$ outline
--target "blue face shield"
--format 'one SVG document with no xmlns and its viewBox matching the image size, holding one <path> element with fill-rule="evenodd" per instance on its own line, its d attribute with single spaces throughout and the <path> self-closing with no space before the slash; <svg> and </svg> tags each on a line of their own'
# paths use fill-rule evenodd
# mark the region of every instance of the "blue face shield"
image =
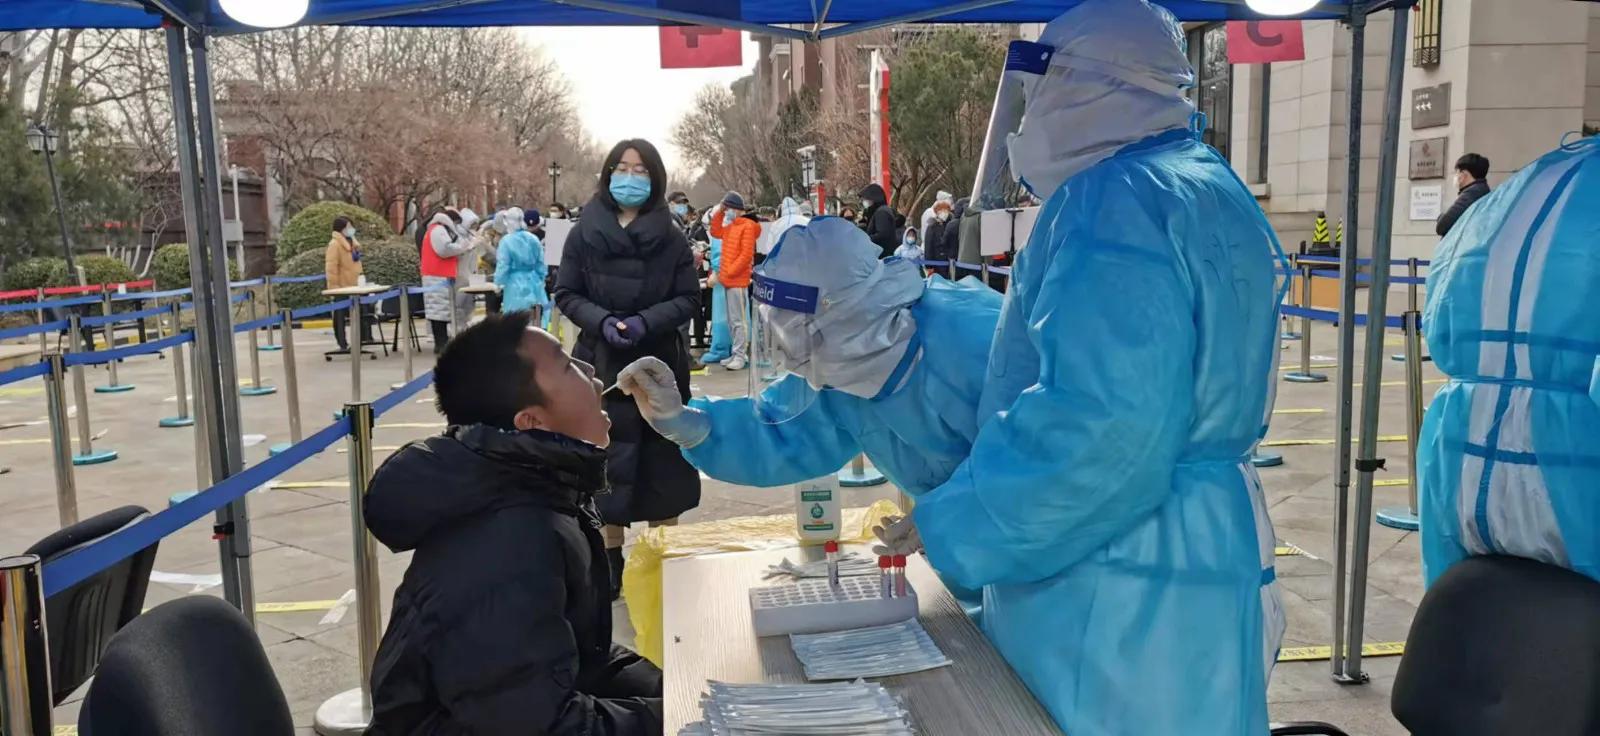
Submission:
<svg viewBox="0 0 1600 736">
<path fill-rule="evenodd" d="M 637 207 L 642 205 L 649 199 L 651 192 L 651 183 L 649 178 L 643 175 L 617 173 L 612 175 L 609 186 L 609 191 L 616 202 L 623 207 Z"/>
</svg>

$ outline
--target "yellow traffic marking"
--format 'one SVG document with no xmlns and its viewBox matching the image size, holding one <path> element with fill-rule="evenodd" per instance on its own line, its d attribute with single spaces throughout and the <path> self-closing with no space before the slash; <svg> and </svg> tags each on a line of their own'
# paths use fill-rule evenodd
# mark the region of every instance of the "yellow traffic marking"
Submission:
<svg viewBox="0 0 1600 736">
<path fill-rule="evenodd" d="M 447 426 L 442 422 L 418 422 L 414 423 L 385 423 L 376 425 L 375 429 L 410 428 L 441 429 Z"/>
<path fill-rule="evenodd" d="M 48 438 L 36 438 L 34 439 L 22 439 L 0 440 L 0 446 L 34 445 L 43 444 L 48 444 L 52 441 Z"/>
<path fill-rule="evenodd" d="M 0 396 L 32 396 L 42 394 L 44 390 L 42 387 L 32 386 L 15 386 L 11 387 L 0 387 Z"/>
<path fill-rule="evenodd" d="M 258 603 L 255 609 L 257 613 L 278 613 L 324 611 L 330 610 L 340 602 L 336 600 L 322 600 L 320 601 L 284 602 L 272 603 Z"/>
<path fill-rule="evenodd" d="M 1403 379 L 1399 381 L 1387 381 L 1379 383 L 1381 387 L 1402 387 L 1407 384 Z M 1449 379 L 1428 379 L 1423 381 L 1423 385 L 1433 385 L 1446 383 Z M 1361 382 L 1355 382 L 1352 387 L 1359 388 L 1364 384 Z"/>
<path fill-rule="evenodd" d="M 328 488 L 348 488 L 348 481 L 340 480 L 328 480 L 330 481 L 274 482 L 270 483 L 268 487 L 274 490 L 286 489 L 290 490 L 303 489 Z"/>
<path fill-rule="evenodd" d="M 1321 363 L 1319 364 L 1310 364 L 1309 369 L 1317 369 L 1338 368 L 1338 363 Z M 1301 368 L 1299 363 L 1285 364 L 1279 366 L 1279 370 L 1297 370 Z"/>
<path fill-rule="evenodd" d="M 1374 480 L 1374 487 L 1385 487 L 1408 486 L 1410 481 L 1407 479 L 1382 479 L 1380 480 Z"/>
<path fill-rule="evenodd" d="M 1297 547 L 1290 545 L 1283 546 L 1277 546 L 1275 549 L 1275 556 L 1303 556 L 1304 552 Z"/>
<path fill-rule="evenodd" d="M 1330 660 L 1332 653 L 1332 646 L 1313 646 L 1311 647 L 1297 647 L 1281 648 L 1277 662 L 1301 662 Z M 1362 646 L 1362 657 L 1385 657 L 1402 655 L 1404 651 L 1404 642 L 1385 642 L 1383 643 L 1370 643 Z"/>
<path fill-rule="evenodd" d="M 78 730 L 76 726 L 65 725 L 53 726 L 53 736 L 77 736 Z"/>
<path fill-rule="evenodd" d="M 1319 408 L 1290 408 L 1288 409 L 1275 409 L 1273 412 L 1274 415 L 1293 415 L 1316 414 L 1325 414 L 1327 410 Z"/>
<path fill-rule="evenodd" d="M 1337 440 L 1330 438 L 1319 438 L 1317 439 L 1290 439 L 1263 441 L 1261 447 L 1322 446 L 1334 445 Z M 1377 442 L 1404 442 L 1408 440 L 1407 435 L 1384 435 L 1377 438 Z"/>
</svg>

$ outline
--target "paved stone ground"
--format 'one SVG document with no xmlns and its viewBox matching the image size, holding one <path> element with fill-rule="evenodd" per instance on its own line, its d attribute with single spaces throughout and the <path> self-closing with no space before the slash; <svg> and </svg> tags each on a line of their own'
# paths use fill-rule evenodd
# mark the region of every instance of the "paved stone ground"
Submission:
<svg viewBox="0 0 1600 736">
<path fill-rule="evenodd" d="M 259 603 L 331 602 L 352 589 L 352 552 L 345 455 L 336 447 L 298 466 L 280 480 L 311 485 L 257 489 L 249 497 L 254 549 L 254 588 Z M 141 356 L 122 365 L 122 380 L 139 386 L 129 393 L 89 395 L 97 447 L 119 450 L 119 461 L 77 469 L 79 511 L 84 517 L 128 503 L 163 509 L 170 494 L 195 488 L 192 430 L 156 428 L 156 419 L 175 413 L 170 361 Z M 1279 537 L 1308 554 L 1278 559 L 1289 620 L 1288 647 L 1331 643 L 1333 531 L 1332 445 L 1281 447 L 1286 465 L 1262 471 Z M 0 425 L 26 423 L 0 432 L 0 496 L 0 551 L 18 551 L 58 527 L 47 432 L 42 381 L 0 386 Z M 323 604 L 314 610 L 260 613 L 257 627 L 303 733 L 309 734 L 313 710 L 328 697 L 357 685 L 355 613 L 331 614 Z M 1379 736 L 1405 733 L 1390 715 L 1387 701 L 1398 659 L 1368 659 L 1371 684 L 1351 688 L 1331 683 L 1327 661 L 1278 665 L 1271 688 L 1272 715 L 1277 720 L 1321 719 L 1340 724 L 1352 733 Z M 1367 618 L 1368 642 L 1403 641 L 1421 593 L 1417 537 L 1373 524 Z M 349 396 L 348 362 L 325 363 L 319 352 L 333 347 L 328 329 L 308 329 L 297 334 L 302 410 L 307 435 L 324 425 Z M 1334 382 L 1322 384 L 1280 383 L 1276 417 L 1268 440 L 1329 440 L 1335 436 Z M 759 490 L 706 481 L 701 507 L 683 517 L 685 522 L 749 515 L 788 513 L 792 507 L 787 489 Z M 218 553 L 206 520 L 162 541 L 155 568 L 162 573 L 216 575 Z M 443 427 L 426 389 L 378 420 L 379 461 L 397 446 Z M 284 395 L 240 398 L 246 433 L 265 436 L 245 449 L 247 463 L 265 459 L 269 444 L 288 440 Z M 374 400 L 403 375 L 399 356 L 364 363 L 364 399 Z M 1406 431 L 1403 385 L 1384 386 L 1380 434 L 1403 435 Z M 694 379 L 696 393 L 743 394 L 746 378 L 715 369 Z M 384 613 L 409 556 L 380 552 Z M 215 586 L 197 592 L 192 584 L 152 583 L 149 605 L 194 593 L 220 595 Z M 1390 466 L 1383 479 L 1406 478 L 1406 444 L 1381 444 Z M 1336 354 L 1333 329 L 1320 324 L 1313 335 L 1316 356 Z M 269 384 L 281 381 L 281 353 L 261 353 L 262 373 Z M 1406 487 L 1382 487 L 1376 491 L 1377 506 L 1405 503 Z M 846 492 L 852 505 L 893 495 L 893 488 Z M 1384 382 L 1403 381 L 1402 365 L 1384 357 Z M 76 722 L 77 697 L 57 710 L 57 723 Z M 1298 361 L 1299 344 L 1290 342 L 1282 357 L 1285 364 Z M 105 382 L 105 370 L 89 370 L 91 385 Z M 1436 382 L 1438 375 L 1429 363 L 1425 377 Z M 1397 334 L 1385 350 L 1399 351 Z M 1313 364 L 1330 365 L 1334 359 L 1318 357 Z M 418 355 L 418 372 L 429 358 Z"/>
</svg>

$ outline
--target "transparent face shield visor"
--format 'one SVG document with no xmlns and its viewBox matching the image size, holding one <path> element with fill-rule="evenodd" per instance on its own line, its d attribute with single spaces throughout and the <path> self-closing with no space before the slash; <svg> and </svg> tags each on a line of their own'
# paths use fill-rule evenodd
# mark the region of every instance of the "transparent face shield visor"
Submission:
<svg viewBox="0 0 1600 736">
<path fill-rule="evenodd" d="M 1054 49 L 1048 45 L 1025 41 L 1012 41 L 1009 45 L 979 163 L 977 178 L 973 186 L 968 212 L 1005 209 L 1026 206 L 1028 195 L 1011 166 L 1007 143 L 1009 138 L 1020 130 L 1024 115 L 1027 94 L 1049 68 Z"/>
<path fill-rule="evenodd" d="M 772 278 L 757 272 L 752 279 L 753 312 L 750 333 L 749 392 L 756 417 L 765 424 L 781 424 L 799 417 L 816 402 L 824 383 L 817 371 L 817 355 L 821 338 L 815 324 L 819 302 L 817 287 Z"/>
</svg>

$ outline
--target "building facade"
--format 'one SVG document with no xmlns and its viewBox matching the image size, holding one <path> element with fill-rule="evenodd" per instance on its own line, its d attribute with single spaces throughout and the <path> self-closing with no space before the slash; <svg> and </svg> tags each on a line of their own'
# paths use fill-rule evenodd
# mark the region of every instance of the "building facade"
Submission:
<svg viewBox="0 0 1600 736">
<path fill-rule="evenodd" d="M 1600 129 L 1600 4 L 1553 0 L 1423 0 L 1411 16 L 1405 56 L 1393 240 L 1394 258 L 1428 258 L 1438 241 L 1434 218 L 1456 198 L 1453 162 L 1465 152 L 1477 152 L 1491 160 L 1491 186 L 1557 146 L 1565 135 Z M 1264 65 L 1229 65 L 1226 61 L 1226 30 L 1222 24 L 1194 26 L 1187 31 L 1198 78 L 1194 94 L 1198 108 L 1209 116 L 1208 140 L 1224 153 L 1269 215 L 1288 250 L 1310 240 L 1312 221 L 1322 211 L 1334 224 L 1345 218 L 1351 38 L 1347 27 L 1336 21 L 1305 22 L 1305 60 Z M 1353 230 L 1358 250 L 1366 253 L 1371 243 L 1392 24 L 1389 13 L 1371 17 L 1365 39 L 1359 228 Z"/>
</svg>

